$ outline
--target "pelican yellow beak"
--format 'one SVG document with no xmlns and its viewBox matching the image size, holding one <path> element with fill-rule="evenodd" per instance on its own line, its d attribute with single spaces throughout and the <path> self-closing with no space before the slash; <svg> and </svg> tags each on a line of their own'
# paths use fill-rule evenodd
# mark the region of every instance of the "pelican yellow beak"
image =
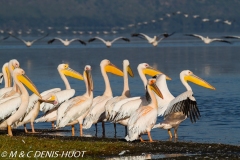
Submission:
<svg viewBox="0 0 240 160">
<path fill-rule="evenodd" d="M 8 67 L 3 68 L 5 69 L 7 76 L 7 80 L 9 88 L 10 87 L 12 86 L 12 79 L 11 74 L 8 68 Z"/>
<path fill-rule="evenodd" d="M 185 81 L 189 81 L 194 83 L 198 85 L 209 89 L 216 90 L 215 87 L 214 87 L 199 77 L 193 74 L 191 75 L 185 76 L 184 79 Z"/>
<path fill-rule="evenodd" d="M 90 91 L 93 91 L 94 86 L 93 88 L 93 82 L 91 72 L 91 70 L 87 70 L 85 71 L 84 72 L 84 73 L 87 79 L 88 84 Z"/>
<path fill-rule="evenodd" d="M 17 79 L 22 83 L 34 93 L 41 98 L 42 98 L 40 94 L 35 86 L 32 82 L 27 76 L 23 74 L 24 75 L 19 75 L 18 74 Z"/>
<path fill-rule="evenodd" d="M 152 80 L 154 79 L 150 80 L 148 86 L 149 84 L 150 89 L 154 91 L 160 98 L 164 99 L 162 94 L 158 87 L 157 86 L 155 82 L 156 82 L 156 80 Z"/>
<path fill-rule="evenodd" d="M 157 70 L 152 67 L 148 67 L 144 69 L 143 68 L 143 73 L 146 75 L 148 75 L 152 77 L 157 75 L 160 74 L 165 74 L 161 72 L 162 71 Z M 165 73 L 166 77 L 167 80 L 171 80 L 170 76 L 169 78 Z"/>
<path fill-rule="evenodd" d="M 131 65 L 128 65 L 127 70 L 128 74 L 132 77 L 134 77 L 133 71 L 132 70 L 130 66 Z"/>
<path fill-rule="evenodd" d="M 87 78 L 88 87 L 89 97 L 91 93 L 89 92 L 93 91 L 93 82 L 91 72 L 91 70 L 87 70 L 85 71 L 84 72 L 86 78 Z"/>
<path fill-rule="evenodd" d="M 65 75 L 76 79 L 83 80 L 83 76 L 81 74 L 74 70 L 68 67 L 65 67 L 67 68 L 60 71 Z"/>
<path fill-rule="evenodd" d="M 105 70 L 106 72 L 110 72 L 111 73 L 119 76 L 123 76 L 123 72 L 121 70 L 111 63 L 105 66 Z"/>
<path fill-rule="evenodd" d="M 54 104 L 54 103 L 56 99 L 57 98 L 53 95 L 48 99 L 47 100 L 41 99 L 37 100 L 41 103 L 43 102 L 48 103 Z"/>
</svg>

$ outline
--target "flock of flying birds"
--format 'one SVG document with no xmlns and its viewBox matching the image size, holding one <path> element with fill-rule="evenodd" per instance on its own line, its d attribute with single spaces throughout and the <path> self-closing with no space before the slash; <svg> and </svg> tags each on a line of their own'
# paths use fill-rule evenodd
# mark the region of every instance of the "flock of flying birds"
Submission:
<svg viewBox="0 0 240 160">
<path fill-rule="evenodd" d="M 40 93 L 35 85 L 26 75 L 24 70 L 20 68 L 20 64 L 15 58 L 4 64 L 0 76 L 0 82 L 4 81 L 5 86 L 0 89 L 0 129 L 8 129 L 8 135 L 13 137 L 12 128 L 24 125 L 25 132 L 29 133 L 25 124 L 31 123 L 32 133 L 37 133 L 34 129 L 34 123 L 47 122 L 51 122 L 54 129 L 58 129 L 67 126 L 72 126 L 72 135 L 75 135 L 74 125 L 79 124 L 80 132 L 80 136 L 83 136 L 83 129 L 87 129 L 95 124 L 97 133 L 97 123 L 102 123 L 103 133 L 105 135 L 105 123 L 110 122 L 114 124 L 116 134 L 116 123 L 125 126 L 125 140 L 130 141 L 139 140 L 144 141 L 141 137 L 142 134 L 148 133 L 149 141 L 153 142 L 150 131 L 155 128 L 161 128 L 167 130 L 171 140 L 173 136 L 170 129 L 174 129 L 174 137 L 178 138 L 177 130 L 181 122 L 188 118 L 194 123 L 200 116 L 200 112 L 188 81 L 209 89 L 215 90 L 214 87 L 194 74 L 189 70 L 185 70 L 180 73 L 180 80 L 187 90 L 175 98 L 168 89 L 166 80 L 172 80 L 167 75 L 145 63 L 140 63 L 137 68 L 138 73 L 145 89 L 145 93 L 140 93 L 139 96 L 131 97 L 128 81 L 128 76 L 135 77 L 128 60 L 124 60 L 122 70 L 110 62 L 109 60 L 105 59 L 100 62 L 100 69 L 105 85 L 105 89 L 102 95 L 96 96 L 93 94 L 94 88 L 90 64 L 85 66 L 82 74 L 70 68 L 68 64 L 59 64 L 57 69 L 63 82 L 65 85 L 65 89 L 56 88 L 52 88 Z M 117 76 L 123 77 L 123 90 L 121 95 L 113 97 L 112 89 L 110 83 L 109 78 L 107 73 L 111 73 Z M 72 89 L 67 77 L 71 77 L 85 82 L 86 92 L 82 95 L 75 95 L 75 89 Z M 161 123 L 156 124 L 158 115 L 164 117 Z M 38 117 L 40 111 L 45 113 L 42 117 Z M 34 93 L 30 96 L 26 87 Z M 147 80 L 146 75 L 153 77 Z"/>
<path fill-rule="evenodd" d="M 160 41 L 161 42 L 164 39 L 169 37 L 173 35 L 176 32 L 173 32 L 169 34 L 168 33 L 164 33 L 151 37 L 146 34 L 142 33 L 134 33 L 130 35 L 133 37 L 138 37 L 145 40 L 149 43 L 156 47 Z M 196 34 L 183 34 L 186 36 L 190 36 L 201 39 L 205 44 L 208 44 L 212 42 L 223 42 L 231 44 L 232 42 L 229 41 L 223 38 L 225 38 L 240 39 L 240 36 L 224 36 L 221 38 L 214 38 L 204 37 L 200 35 Z M 106 45 L 106 47 L 110 48 L 114 42 L 118 40 L 122 40 L 128 42 L 130 42 L 130 39 L 126 37 L 122 37 L 122 36 L 115 38 L 112 40 L 105 40 L 102 38 L 97 36 L 88 40 L 88 43 L 98 40 L 102 42 Z M 53 42 L 57 40 L 61 42 L 64 46 L 69 46 L 72 42 L 77 41 L 81 43 L 83 45 L 87 45 L 87 43 L 79 38 L 74 38 L 70 40 L 66 39 L 65 40 L 61 38 L 57 37 L 55 37 L 47 42 L 48 44 L 52 44 Z M 12 34 L 9 34 L 9 35 L 1 39 L 1 40 L 5 40 L 9 38 L 10 36 L 13 37 L 22 42 L 28 47 L 31 47 L 35 42 L 39 41 L 44 38 L 48 36 L 50 34 L 47 34 L 37 39 L 31 41 L 27 41 L 23 39 Z"/>
</svg>

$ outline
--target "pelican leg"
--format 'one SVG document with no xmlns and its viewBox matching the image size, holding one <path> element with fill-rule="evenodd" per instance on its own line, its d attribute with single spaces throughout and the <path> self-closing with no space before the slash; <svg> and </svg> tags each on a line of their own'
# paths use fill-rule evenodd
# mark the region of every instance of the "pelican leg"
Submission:
<svg viewBox="0 0 240 160">
<path fill-rule="evenodd" d="M 26 124 L 24 124 L 24 127 L 25 133 L 28 133 L 28 131 L 26 127 Z"/>
<path fill-rule="evenodd" d="M 146 132 L 148 133 L 149 141 L 150 142 L 154 142 L 151 137 L 150 131 Z"/>
<path fill-rule="evenodd" d="M 177 127 L 175 128 L 174 129 L 174 134 L 176 140 L 178 138 L 178 134 L 177 133 L 178 127 Z"/>
<path fill-rule="evenodd" d="M 82 125 L 83 124 L 79 124 L 80 126 L 80 136 L 83 136 Z"/>
<path fill-rule="evenodd" d="M 95 123 L 95 127 L 96 131 L 95 135 L 97 138 L 97 123 Z"/>
<path fill-rule="evenodd" d="M 128 133 L 127 130 L 127 126 L 125 126 L 125 135 L 126 137 Z"/>
<path fill-rule="evenodd" d="M 73 124 L 72 126 L 72 136 L 76 135 L 75 134 L 75 129 Z"/>
<path fill-rule="evenodd" d="M 113 123 L 115 135 L 117 134 L 117 124 L 115 123 Z"/>
<path fill-rule="evenodd" d="M 102 125 L 102 132 L 104 138 L 105 136 L 105 124 L 103 120 Z"/>
<path fill-rule="evenodd" d="M 8 134 L 11 138 L 13 136 L 11 127 L 12 126 L 8 125 Z"/>
<path fill-rule="evenodd" d="M 168 129 L 168 133 L 171 140 L 172 138 L 172 134 L 170 129 Z"/>
<path fill-rule="evenodd" d="M 39 133 L 35 131 L 34 127 L 34 123 L 32 121 L 31 123 L 32 133 Z"/>
<path fill-rule="evenodd" d="M 140 134 L 139 138 L 141 142 L 145 142 L 142 138 Z"/>
<path fill-rule="evenodd" d="M 52 130 L 53 129 L 55 128 L 54 121 L 51 122 L 52 126 Z"/>
</svg>

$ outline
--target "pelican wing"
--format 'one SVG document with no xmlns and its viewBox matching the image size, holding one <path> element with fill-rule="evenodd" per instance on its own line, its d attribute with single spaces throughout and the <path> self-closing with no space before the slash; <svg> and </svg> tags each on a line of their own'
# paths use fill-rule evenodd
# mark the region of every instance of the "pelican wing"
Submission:
<svg viewBox="0 0 240 160">
<path fill-rule="evenodd" d="M 55 94 L 58 104 L 57 106 L 54 105 L 49 103 L 45 103 L 45 105 L 40 107 L 40 110 L 46 113 L 48 111 L 53 109 L 54 108 L 55 108 L 65 101 L 69 99 L 74 96 L 75 92 L 75 90 L 73 89 L 69 89 L 67 90 L 63 90 L 55 93 Z"/>
<path fill-rule="evenodd" d="M 139 98 L 131 101 L 129 101 L 121 106 L 121 107 L 117 113 L 114 119 L 114 122 L 117 122 L 124 119 L 128 118 L 141 106 L 142 106 L 144 99 L 145 101 L 147 100 L 142 97 Z"/>
<path fill-rule="evenodd" d="M 153 108 L 150 106 L 145 106 L 140 108 L 129 118 L 128 125 L 128 135 L 126 138 L 127 141 L 132 141 L 136 139 L 138 139 L 139 135 L 145 133 L 150 130 L 154 125 L 156 123 L 157 117 L 157 110 Z"/>
<path fill-rule="evenodd" d="M 23 42 L 24 43 L 26 43 L 26 41 L 20 38 L 15 36 L 15 35 L 10 34 L 10 36 L 11 36 Z"/>
<path fill-rule="evenodd" d="M 116 115 L 119 111 L 122 105 L 132 100 L 139 99 L 142 97 L 130 97 L 132 98 L 127 98 L 120 101 L 115 104 L 114 105 L 111 113 L 110 114 L 109 120 L 114 121 Z"/>
<path fill-rule="evenodd" d="M 134 33 L 133 35 L 132 33 L 132 37 L 138 37 L 144 39 L 148 41 L 151 41 L 153 39 L 151 38 L 145 34 L 141 33 Z"/>
<path fill-rule="evenodd" d="M 89 38 L 88 42 L 91 42 L 97 39 L 103 42 L 104 43 L 105 43 L 107 42 L 103 39 L 99 37 L 95 37 L 90 39 Z"/>
<path fill-rule="evenodd" d="M 196 37 L 202 40 L 204 40 L 204 37 L 200 35 L 194 34 L 184 34 L 187 36 L 191 36 Z"/>
<path fill-rule="evenodd" d="M 55 38 L 52 39 L 48 41 L 48 44 L 50 44 L 54 42 L 56 40 L 58 40 L 62 42 L 63 43 L 65 42 L 60 38 L 55 37 Z"/>
<path fill-rule="evenodd" d="M 0 100 L 4 95 L 4 94 L 11 91 L 12 89 L 12 87 L 8 87 L 6 88 L 1 88 L 0 91 Z"/>
<path fill-rule="evenodd" d="M 110 42 L 112 43 L 120 39 L 121 39 L 125 41 L 129 42 L 131 41 L 127 38 L 123 37 L 118 37 L 114 39 Z"/>
<path fill-rule="evenodd" d="M 2 83 L 3 79 L 3 73 L 0 73 L 0 85 Z"/>
<path fill-rule="evenodd" d="M 32 43 L 33 43 L 42 39 L 48 36 L 49 34 L 48 32 L 47 34 L 39 38 L 32 41 Z"/>
<path fill-rule="evenodd" d="M 231 42 L 223 39 L 222 39 L 215 38 L 211 40 L 214 41 L 223 42 L 227 43 L 232 44 Z"/>
<path fill-rule="evenodd" d="M 183 112 L 183 114 L 190 118 L 191 122 L 196 122 L 196 119 L 199 119 L 200 115 L 199 108 L 198 110 L 197 104 L 195 98 L 191 95 L 193 95 L 193 92 L 191 91 L 186 91 L 178 96 L 170 102 L 168 107 L 164 114 L 164 117 L 166 117 L 170 114 L 178 112 Z"/>
<path fill-rule="evenodd" d="M 222 38 L 227 38 L 240 39 L 240 36 L 225 36 Z"/>
<path fill-rule="evenodd" d="M 8 118 L 16 112 L 21 104 L 21 99 L 20 97 L 16 97 L 16 98 L 11 99 L 5 102 L 0 104 L 0 123 L 7 119 Z"/>
<path fill-rule="evenodd" d="M 74 41 L 79 41 L 81 44 L 86 45 L 86 43 L 82 40 L 78 38 L 76 38 L 69 41 L 69 43 L 70 43 Z"/>
<path fill-rule="evenodd" d="M 0 40 L 5 40 L 9 38 L 11 36 L 7 36 L 3 38 Z"/>
</svg>

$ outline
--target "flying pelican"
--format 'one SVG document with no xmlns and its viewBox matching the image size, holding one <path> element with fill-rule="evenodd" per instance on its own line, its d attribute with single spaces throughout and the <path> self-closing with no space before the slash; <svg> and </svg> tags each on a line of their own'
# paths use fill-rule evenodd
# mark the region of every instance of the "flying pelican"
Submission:
<svg viewBox="0 0 240 160">
<path fill-rule="evenodd" d="M 107 101 L 113 97 L 111 88 L 108 76 L 107 77 L 107 72 L 120 76 L 123 76 L 123 72 L 110 62 L 109 60 L 105 59 L 101 61 L 100 66 L 101 71 L 105 84 L 105 90 L 102 96 L 98 96 L 93 99 L 93 102 L 89 112 L 85 119 L 83 124 L 83 128 L 86 129 L 90 128 L 94 123 L 97 128 L 97 123 L 102 121 L 103 133 L 104 136 L 105 132 L 104 122 L 105 118 L 105 105 Z M 97 129 L 96 132 L 97 134 Z"/>
<path fill-rule="evenodd" d="M 138 108 L 135 113 L 130 116 L 127 127 L 128 127 L 128 135 L 124 138 L 128 141 L 132 141 L 138 139 L 139 135 L 140 137 L 140 139 L 143 143 L 143 139 L 141 138 L 141 134 L 143 134 L 147 132 L 149 139 L 150 142 L 153 142 L 150 132 L 157 120 L 157 115 L 158 107 L 157 100 L 154 94 L 154 91 L 159 97 L 164 98 L 161 92 L 155 83 L 157 81 L 154 79 L 150 79 L 146 87 L 148 92 L 151 99 L 151 101 L 148 105 Z"/>
<path fill-rule="evenodd" d="M 29 132 L 32 133 L 36 133 L 34 127 L 34 121 L 38 115 L 40 110 L 40 104 L 44 102 L 45 103 L 50 103 L 56 105 L 59 103 L 56 101 L 56 97 L 54 93 L 58 90 L 54 89 L 51 89 L 46 91 L 45 91 L 40 94 L 42 97 L 42 99 L 40 101 L 39 98 L 36 94 L 33 94 L 29 97 L 29 101 L 28 106 L 25 113 L 19 120 L 14 123 L 14 128 L 24 125 L 24 127 L 25 133 L 29 133 L 28 130 L 27 131 L 26 124 L 28 123 L 32 124 L 31 125 L 32 132 Z"/>
<path fill-rule="evenodd" d="M 75 135 L 74 126 L 77 123 L 79 123 L 80 127 L 80 136 L 83 136 L 82 127 L 83 119 L 85 118 L 89 111 L 92 104 L 93 98 L 93 82 L 91 72 L 91 67 L 90 65 L 86 65 L 84 69 L 84 73 L 83 74 L 84 80 L 86 87 L 86 93 L 80 96 L 75 97 L 63 103 L 61 106 L 65 105 L 67 109 L 65 110 L 63 114 L 59 114 L 58 112 L 58 118 L 56 127 L 59 128 L 64 127 L 67 125 L 71 125 L 72 127 L 72 133 L 73 137 Z M 59 117 L 60 115 L 60 119 Z"/>
<path fill-rule="evenodd" d="M 13 72 L 13 77 L 14 81 L 20 90 L 21 92 L 21 96 L 14 98 L 1 104 L 0 105 L 0 126 L 1 128 L 6 127 L 8 128 L 8 134 L 9 136 L 13 136 L 12 132 L 11 125 L 20 118 L 22 117 L 22 116 L 26 111 L 27 105 L 28 107 L 29 96 L 28 92 L 24 86 L 24 85 L 30 89 L 30 90 L 41 98 L 41 96 L 37 90 L 37 89 L 27 76 L 25 74 L 24 70 L 19 68 L 15 68 Z"/>
<path fill-rule="evenodd" d="M 8 83 L 11 84 L 13 71 L 14 69 L 20 67 L 20 66 L 19 62 L 15 59 L 13 59 L 8 62 L 8 67 L 7 65 L 3 66 L 2 71 L 3 69 L 3 73 L 6 72 L 8 79 L 9 77 Z M 1 100 L 9 97 L 15 96 L 19 96 L 19 92 L 18 88 L 15 83 L 14 81 L 13 83 L 13 87 L 9 87 L 5 89 L 1 89 L 0 92 L 0 98 Z"/>
<path fill-rule="evenodd" d="M 71 40 L 66 39 L 64 40 L 60 38 L 55 37 L 55 38 L 48 41 L 48 44 L 50 44 L 54 42 L 56 40 L 57 40 L 61 41 L 64 45 L 65 46 L 69 46 L 71 42 L 75 41 L 79 41 L 81 44 L 86 45 L 86 43 L 82 40 L 78 38 L 71 39 Z"/>
<path fill-rule="evenodd" d="M 9 35 L 23 42 L 27 47 L 31 47 L 33 43 L 42 39 L 48 36 L 50 34 L 47 34 L 39 38 L 32 41 L 26 41 L 20 38 L 15 36 L 16 35 L 11 34 Z"/>
<path fill-rule="evenodd" d="M 200 116 L 200 113 L 195 99 L 193 96 L 193 92 L 190 86 L 187 82 L 189 81 L 194 83 L 200 86 L 210 89 L 215 90 L 215 88 L 211 85 L 205 81 L 195 75 L 189 70 L 185 70 L 180 73 L 180 79 L 183 85 L 186 87 L 187 91 L 181 94 L 175 98 L 174 97 L 169 91 L 164 78 L 160 78 L 159 83 L 157 82 L 158 87 L 162 87 L 163 89 L 161 90 L 164 98 L 163 102 L 166 97 L 166 101 L 163 103 L 159 102 L 158 105 L 160 105 L 159 107 L 158 114 L 162 115 L 164 116 L 164 120 L 160 123 L 155 125 L 153 128 L 158 128 L 167 129 L 171 140 L 172 137 L 171 128 L 174 128 L 174 134 L 175 138 L 178 138 L 177 131 L 180 124 L 183 120 L 184 121 L 188 116 L 192 122 L 196 122 L 196 118 L 197 120 Z"/>
<path fill-rule="evenodd" d="M 144 39 L 148 41 L 148 43 L 152 44 L 155 48 L 156 47 L 160 41 L 174 34 L 175 32 L 170 33 L 172 34 L 164 33 L 157 36 L 155 36 L 152 38 L 145 34 L 141 33 L 135 33 L 130 36 L 134 37 L 138 37 Z"/>
<path fill-rule="evenodd" d="M 232 43 L 223 39 L 217 38 L 209 39 L 211 38 L 200 36 L 202 35 L 192 34 L 184 34 L 187 36 L 191 36 L 196 37 L 200 39 L 206 44 L 208 44 L 215 41 L 228 43 L 230 44 Z"/>
<path fill-rule="evenodd" d="M 123 75 L 124 73 L 123 78 L 124 84 L 123 91 L 121 96 L 118 96 L 114 97 L 107 102 L 105 106 L 106 119 L 109 120 L 110 116 L 111 117 L 110 113 L 111 115 L 113 107 L 118 101 L 124 100 L 122 99 L 130 98 L 130 92 L 128 82 L 128 74 L 132 77 L 134 76 L 128 60 L 124 60 L 123 63 Z M 115 133 L 116 135 L 116 123 L 114 123 L 114 127 Z"/>
<path fill-rule="evenodd" d="M 52 104 L 46 103 L 40 106 L 42 107 L 39 109 L 45 113 L 45 115 L 35 120 L 35 122 L 52 122 L 52 127 L 54 127 L 54 122 L 57 118 L 57 108 L 60 104 L 66 100 L 67 100 L 74 96 L 75 92 L 75 89 L 72 89 L 66 77 L 66 76 L 81 80 L 83 80 L 83 78 L 81 74 L 70 68 L 68 64 L 59 64 L 57 68 L 61 78 L 63 81 L 65 85 L 66 89 L 55 93 L 59 105 L 56 106 Z"/>
<path fill-rule="evenodd" d="M 146 95 L 143 96 L 133 97 L 120 101 L 114 105 L 112 113 L 110 118 L 113 122 L 118 123 L 119 123 L 122 125 L 127 126 L 127 121 L 128 123 L 129 118 L 132 114 L 136 112 L 136 111 L 140 106 L 144 106 L 148 104 L 149 102 L 146 97 Z M 146 74 L 150 76 L 154 76 L 158 74 L 162 74 L 162 72 L 155 69 L 148 64 L 146 63 L 142 63 L 138 65 L 138 72 L 140 77 L 143 82 L 144 87 L 146 90 L 147 81 Z M 171 78 L 167 77 L 168 80 L 171 80 Z"/>
<path fill-rule="evenodd" d="M 112 45 L 112 43 L 120 39 L 124 40 L 125 41 L 129 42 L 131 41 L 127 38 L 123 37 L 118 37 L 114 39 L 111 41 L 106 41 L 103 39 L 99 37 L 95 37 L 88 40 L 89 43 L 95 41 L 97 39 L 103 42 L 106 46 L 106 47 L 110 48 Z"/>
</svg>

